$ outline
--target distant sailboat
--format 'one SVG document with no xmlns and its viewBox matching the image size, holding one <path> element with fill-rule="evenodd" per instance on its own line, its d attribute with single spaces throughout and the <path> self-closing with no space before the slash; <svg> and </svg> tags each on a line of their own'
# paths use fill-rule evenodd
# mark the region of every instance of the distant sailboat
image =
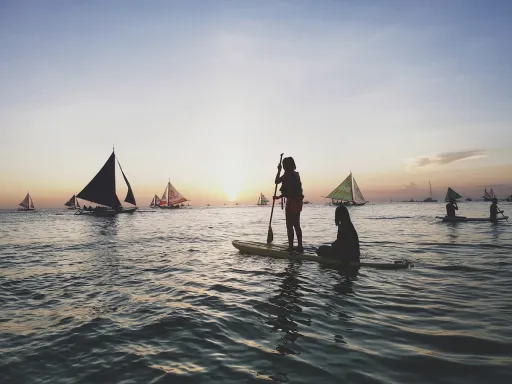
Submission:
<svg viewBox="0 0 512 384">
<path fill-rule="evenodd" d="M 512 202 L 512 193 L 510 196 L 506 198 L 506 201 L 511 202 Z"/>
<path fill-rule="evenodd" d="M 79 209 L 80 207 L 79 203 L 76 197 L 76 195 L 73 195 L 64 205 L 68 207 L 68 209 Z"/>
<path fill-rule="evenodd" d="M 447 192 L 445 198 L 445 202 L 451 201 L 450 200 L 451 198 L 456 199 L 454 200 L 459 199 L 463 197 L 452 189 L 453 188 L 448 187 Z"/>
<path fill-rule="evenodd" d="M 344 181 L 326 197 L 331 199 L 333 205 L 342 205 L 340 204 L 349 205 L 360 206 L 366 204 L 366 201 L 353 176 L 351 172 Z"/>
<path fill-rule="evenodd" d="M 424 199 L 423 202 L 437 202 L 437 200 L 433 198 L 432 190 L 430 181 L 429 179 L 429 184 L 430 196 Z"/>
<path fill-rule="evenodd" d="M 161 201 L 161 199 L 155 194 L 150 205 L 150 207 L 155 208 L 153 207 L 158 207 Z"/>
<path fill-rule="evenodd" d="M 18 208 L 18 211 L 34 211 L 35 209 L 32 198 L 31 197 L 29 193 L 28 192 L 24 200 L 18 205 L 22 208 Z"/>
<path fill-rule="evenodd" d="M 257 205 L 261 206 L 266 205 L 270 202 L 269 201 L 263 194 L 264 193 L 260 193 L 260 195 L 258 199 Z"/>
<path fill-rule="evenodd" d="M 128 208 L 123 207 L 116 193 L 116 178 L 115 174 L 116 162 L 116 158 L 114 150 L 108 160 L 96 175 L 76 197 L 94 203 L 104 206 L 88 210 L 78 209 L 77 214 L 89 213 L 98 216 L 113 216 L 119 213 L 131 213 L 137 210 L 136 203 L 132 189 L 129 182 L 124 173 L 118 160 L 117 161 L 125 182 L 128 188 L 128 191 L 124 201 L 135 206 Z"/>
<path fill-rule="evenodd" d="M 157 206 L 166 209 L 179 208 L 183 206 L 182 202 L 190 201 L 180 194 L 175 187 L 171 184 L 169 179 L 169 181 L 159 202 Z"/>
<path fill-rule="evenodd" d="M 497 198 L 496 197 L 492 188 L 491 188 L 489 193 L 486 188 L 485 190 L 484 188 L 484 195 L 483 197 L 484 201 L 492 201 L 493 198 Z"/>
</svg>

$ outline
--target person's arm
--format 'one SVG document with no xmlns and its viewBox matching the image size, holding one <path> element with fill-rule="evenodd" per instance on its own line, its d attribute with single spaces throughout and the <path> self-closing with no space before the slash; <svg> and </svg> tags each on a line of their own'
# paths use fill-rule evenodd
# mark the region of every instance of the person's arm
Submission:
<svg viewBox="0 0 512 384">
<path fill-rule="evenodd" d="M 278 184 L 282 182 L 282 178 L 285 176 L 281 177 L 280 175 L 282 167 L 281 163 L 279 163 L 278 168 L 277 166 L 278 170 L 278 171 L 275 178 L 275 184 Z"/>
<path fill-rule="evenodd" d="M 458 206 L 456 202 L 454 204 L 455 210 L 458 210 Z"/>
</svg>

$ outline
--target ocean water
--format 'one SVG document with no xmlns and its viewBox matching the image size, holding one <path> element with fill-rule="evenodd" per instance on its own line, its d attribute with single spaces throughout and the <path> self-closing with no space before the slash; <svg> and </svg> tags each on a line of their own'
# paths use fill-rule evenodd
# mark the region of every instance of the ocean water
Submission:
<svg viewBox="0 0 512 384">
<path fill-rule="evenodd" d="M 412 269 L 391 271 L 362 268 L 354 276 L 314 262 L 295 262 L 239 254 L 231 244 L 232 239 L 266 240 L 270 207 L 211 207 L 137 213 L 113 218 L 81 217 L 60 209 L 26 213 L 0 211 L 0 383 L 415 383 L 512 383 L 512 224 L 479 223 L 439 223 L 433 217 L 444 212 L 444 203 L 405 204 L 391 203 L 349 208 L 366 260 L 381 261 L 408 260 L 415 264 Z M 301 215 L 306 249 L 335 240 L 334 206 L 307 205 Z M 459 203 L 460 215 L 488 216 L 488 203 Z M 273 225 L 275 243 L 287 243 L 283 212 L 277 208 Z M 510 214 L 512 205 L 500 204 Z"/>
</svg>

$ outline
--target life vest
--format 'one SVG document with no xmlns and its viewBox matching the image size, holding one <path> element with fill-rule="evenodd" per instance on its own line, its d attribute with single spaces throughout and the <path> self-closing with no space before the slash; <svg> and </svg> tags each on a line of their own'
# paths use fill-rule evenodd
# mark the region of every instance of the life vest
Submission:
<svg viewBox="0 0 512 384">
<path fill-rule="evenodd" d="M 303 194 L 302 186 L 299 173 L 295 171 L 292 172 L 284 175 L 283 174 L 282 185 L 280 189 L 282 195 L 287 198 L 297 199 L 301 199 L 304 197 Z"/>
</svg>

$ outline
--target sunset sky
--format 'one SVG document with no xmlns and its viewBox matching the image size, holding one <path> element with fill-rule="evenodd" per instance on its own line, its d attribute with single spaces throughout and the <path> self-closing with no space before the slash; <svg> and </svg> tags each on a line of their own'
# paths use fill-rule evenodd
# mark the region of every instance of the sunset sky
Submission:
<svg viewBox="0 0 512 384">
<path fill-rule="evenodd" d="M 59 207 L 92 179 L 110 155 L 113 147 L 134 191 L 139 206 L 148 206 L 154 193 L 161 195 L 168 180 L 195 205 L 228 203 L 231 198 L 241 203 L 255 203 L 261 191 L 270 197 L 280 152 L 295 158 L 307 200 L 318 203 L 352 171 L 365 197 L 372 202 L 427 197 L 430 179 L 437 198 L 442 199 L 448 185 L 464 196 L 482 197 L 484 187 L 492 187 L 500 198 L 512 194 L 512 1 L 399 1 L 285 0 L 221 1 L 0 1 L 0 208 L 15 208 L 29 190 L 37 207 Z"/>
</svg>

